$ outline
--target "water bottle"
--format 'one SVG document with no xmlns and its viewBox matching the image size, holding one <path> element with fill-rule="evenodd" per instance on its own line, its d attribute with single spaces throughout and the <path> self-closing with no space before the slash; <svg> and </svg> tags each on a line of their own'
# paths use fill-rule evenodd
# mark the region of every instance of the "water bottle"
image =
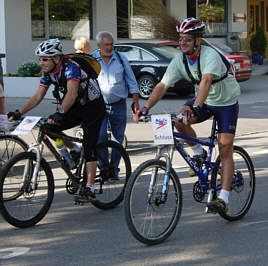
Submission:
<svg viewBox="0 0 268 266">
<path fill-rule="evenodd" d="M 73 168 L 75 164 L 73 160 L 72 159 L 72 158 L 65 145 L 64 144 L 62 139 L 57 138 L 56 141 L 56 146 L 58 149 L 60 153 L 65 159 L 67 163 L 71 169 Z"/>
</svg>

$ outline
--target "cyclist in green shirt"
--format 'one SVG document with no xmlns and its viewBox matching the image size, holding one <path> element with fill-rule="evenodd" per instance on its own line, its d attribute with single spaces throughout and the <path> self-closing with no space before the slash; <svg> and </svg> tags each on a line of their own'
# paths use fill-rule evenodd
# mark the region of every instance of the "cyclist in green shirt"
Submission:
<svg viewBox="0 0 268 266">
<path fill-rule="evenodd" d="M 184 77 L 195 84 L 195 97 L 183 105 L 178 111 L 178 113 L 184 113 L 183 122 L 176 124 L 176 128 L 182 133 L 196 138 L 196 134 L 191 125 L 202 122 L 214 115 L 217 121 L 219 133 L 218 138 L 218 143 L 222 166 L 222 188 L 217 199 L 208 203 L 209 207 L 215 211 L 220 212 L 228 211 L 228 203 L 230 187 L 234 173 L 233 150 L 233 145 L 239 109 L 238 100 L 240 93 L 240 88 L 234 76 L 229 74 L 225 63 L 220 54 L 213 48 L 201 45 L 202 39 L 205 29 L 205 24 L 200 20 L 193 18 L 187 18 L 179 22 L 177 29 L 179 35 L 180 53 L 171 61 L 162 80 L 157 84 L 145 105 L 139 112 L 146 114 L 165 94 L 168 88 Z M 196 164 L 198 165 L 207 157 L 207 152 L 198 144 L 191 142 L 187 142 L 193 150 Z"/>
</svg>

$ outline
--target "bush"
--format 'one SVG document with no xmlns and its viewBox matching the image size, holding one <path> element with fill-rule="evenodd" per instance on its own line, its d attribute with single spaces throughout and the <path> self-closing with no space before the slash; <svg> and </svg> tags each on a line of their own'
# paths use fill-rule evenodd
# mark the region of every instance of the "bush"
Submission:
<svg viewBox="0 0 268 266">
<path fill-rule="evenodd" d="M 250 46 L 252 53 L 256 53 L 264 55 L 266 50 L 267 42 L 266 37 L 262 29 L 263 28 L 258 27 L 256 32 L 257 33 L 253 35 L 250 41 Z"/>
<path fill-rule="evenodd" d="M 18 69 L 18 75 L 22 77 L 27 77 L 38 76 L 41 70 L 41 66 L 34 62 L 29 62 L 22 64 Z"/>
</svg>

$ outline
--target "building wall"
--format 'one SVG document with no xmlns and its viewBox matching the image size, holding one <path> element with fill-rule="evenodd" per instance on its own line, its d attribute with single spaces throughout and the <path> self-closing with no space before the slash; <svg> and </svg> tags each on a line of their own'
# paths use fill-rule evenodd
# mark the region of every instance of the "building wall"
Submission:
<svg viewBox="0 0 268 266">
<path fill-rule="evenodd" d="M 15 73 L 21 64 L 27 61 L 38 61 L 34 54 L 34 49 L 41 41 L 32 41 L 31 30 L 31 12 L 30 0 L 0 0 L 0 53 L 5 53 L 7 60 L 2 60 L 4 73 L 8 72 Z M 98 31 L 106 30 L 112 32 L 115 38 L 115 42 L 129 41 L 125 39 L 117 40 L 117 33 L 116 4 L 116 0 L 92 0 L 93 7 L 92 14 L 93 32 L 89 33 L 92 38 L 91 43 L 92 50 L 97 48 L 95 37 Z M 232 14 L 235 12 L 241 12 L 246 13 L 246 0 L 228 0 L 229 12 L 229 32 L 247 32 L 246 23 L 232 23 Z M 167 0 L 167 7 L 174 16 L 178 17 L 187 17 L 187 1 Z M 73 51 L 74 40 L 63 40 L 64 53 L 68 53 Z M 222 42 L 226 42 L 224 38 Z"/>
<path fill-rule="evenodd" d="M 232 0 L 228 0 L 228 19 L 229 17 L 228 26 L 228 31 L 231 32 L 247 32 L 247 21 L 243 22 L 233 22 L 233 14 L 236 13 L 240 13 L 248 15 L 247 14 L 247 1 L 245 0 L 235 0 L 237 1 Z"/>
</svg>

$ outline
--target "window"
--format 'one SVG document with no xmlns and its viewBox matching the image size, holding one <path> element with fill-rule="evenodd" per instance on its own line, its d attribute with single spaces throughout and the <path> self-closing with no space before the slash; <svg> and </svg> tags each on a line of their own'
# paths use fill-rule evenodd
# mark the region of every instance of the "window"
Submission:
<svg viewBox="0 0 268 266">
<path fill-rule="evenodd" d="M 252 5 L 250 5 L 250 15 L 249 22 L 250 32 L 254 32 L 255 31 L 254 18 L 254 6 Z"/>
<path fill-rule="evenodd" d="M 225 0 L 198 0 L 198 4 L 197 8 L 198 12 L 198 18 L 204 21 L 207 25 L 206 31 L 206 35 L 209 35 L 222 36 L 227 34 L 227 1 Z"/>
<path fill-rule="evenodd" d="M 154 33 L 152 33 L 152 28 L 150 18 L 147 10 L 147 16 L 146 13 L 139 3 L 141 0 L 116 0 L 117 8 L 117 26 L 118 38 L 142 39 L 149 39 L 154 38 Z M 166 0 L 162 0 L 165 7 L 166 5 Z M 142 30 L 140 25 L 143 25 Z"/>
<path fill-rule="evenodd" d="M 31 0 L 32 33 L 32 38 L 53 38 L 57 37 L 63 39 L 73 39 L 78 36 L 89 36 L 90 28 L 90 21 L 91 0 Z"/>
<path fill-rule="evenodd" d="M 140 49 L 136 48 L 137 47 L 125 46 L 115 46 L 115 49 L 124 55 L 125 55 L 129 62 L 130 61 L 141 61 L 141 58 Z"/>
</svg>

